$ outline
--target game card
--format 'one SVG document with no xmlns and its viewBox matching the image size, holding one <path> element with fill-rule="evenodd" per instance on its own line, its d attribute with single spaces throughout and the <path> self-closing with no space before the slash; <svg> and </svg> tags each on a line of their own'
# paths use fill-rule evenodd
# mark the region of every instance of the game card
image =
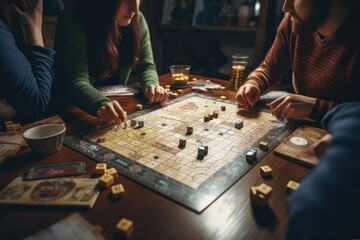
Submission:
<svg viewBox="0 0 360 240">
<path fill-rule="evenodd" d="M 62 177 L 67 176 L 80 175 L 85 173 L 86 168 L 86 164 L 83 162 L 73 162 L 71 163 L 66 163 L 50 165 L 40 166 L 31 168 L 29 171 L 24 173 L 23 180 L 33 180 L 51 178 Z"/>
</svg>

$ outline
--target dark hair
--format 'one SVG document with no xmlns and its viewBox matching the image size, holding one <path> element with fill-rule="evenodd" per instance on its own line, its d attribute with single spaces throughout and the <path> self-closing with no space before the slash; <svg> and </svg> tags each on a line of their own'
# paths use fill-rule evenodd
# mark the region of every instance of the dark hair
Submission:
<svg viewBox="0 0 360 240">
<path fill-rule="evenodd" d="M 4 1 L 10 4 L 14 4 L 15 5 L 23 11 L 26 12 L 27 10 L 32 8 L 35 2 L 33 1 L 35 0 L 6 0 Z"/>
<path fill-rule="evenodd" d="M 116 14 L 123 0 L 79 0 L 78 10 L 80 14 L 80 17 L 85 26 L 87 32 L 88 46 L 88 63 L 90 76 L 99 79 L 105 79 L 110 77 L 118 68 L 119 63 L 134 66 L 137 62 L 140 49 L 140 27 L 138 14 L 135 15 L 130 25 L 126 27 L 120 27 L 116 22 Z"/>
</svg>

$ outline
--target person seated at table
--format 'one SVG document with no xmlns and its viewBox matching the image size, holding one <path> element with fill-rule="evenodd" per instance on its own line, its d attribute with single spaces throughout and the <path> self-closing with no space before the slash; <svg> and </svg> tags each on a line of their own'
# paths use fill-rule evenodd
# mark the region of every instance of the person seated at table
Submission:
<svg viewBox="0 0 360 240">
<path fill-rule="evenodd" d="M 145 19 L 139 10 L 140 0 L 78 0 L 70 3 L 58 18 L 55 46 L 57 53 L 55 61 L 55 76 L 54 99 L 69 98 L 71 102 L 86 112 L 95 116 L 107 123 L 118 123 L 124 120 L 122 108 L 119 103 L 104 96 L 95 88 L 100 86 L 121 84 L 126 85 L 133 68 L 140 74 L 140 82 L 145 95 L 150 103 L 164 102 L 168 99 L 168 94 L 163 87 L 159 86 L 159 82 L 151 47 L 149 30 Z"/>
<path fill-rule="evenodd" d="M 0 78 L 1 82 L 0 95 L 0 121 L 10 120 L 15 118 L 26 121 L 35 119 L 41 116 L 45 111 L 48 106 L 53 78 L 52 65 L 54 61 L 54 50 L 44 47 L 42 32 L 42 0 L 36 0 L 32 1 L 28 0 L 0 0 Z"/>
<path fill-rule="evenodd" d="M 240 105 L 247 109 L 258 101 L 261 95 L 270 89 L 280 80 L 282 75 L 286 73 L 291 69 L 292 73 L 292 81 L 295 94 L 287 94 L 271 102 L 270 107 L 275 117 L 279 119 L 303 118 L 308 117 L 319 121 L 329 110 L 339 103 L 360 100 L 360 51 L 359 42 L 360 32 L 359 28 L 354 27 L 354 23 L 360 21 L 360 2 L 355 0 L 286 0 L 283 6 L 285 15 L 279 26 L 274 43 L 259 67 L 249 74 L 244 85 L 240 87 L 236 94 L 236 98 Z"/>
<path fill-rule="evenodd" d="M 287 233 L 287 238 L 292 240 L 321 239 L 357 239 L 360 235 L 359 221 L 360 211 L 359 204 L 360 200 L 359 175 L 360 164 L 359 157 L 360 135 L 360 102 L 350 102 L 339 104 L 326 114 L 322 121 L 323 128 L 326 128 L 331 136 L 326 138 L 325 142 L 330 143 L 328 147 L 321 158 L 319 163 L 301 183 L 298 189 L 290 195 L 288 202 L 288 211 L 289 221 Z"/>
</svg>

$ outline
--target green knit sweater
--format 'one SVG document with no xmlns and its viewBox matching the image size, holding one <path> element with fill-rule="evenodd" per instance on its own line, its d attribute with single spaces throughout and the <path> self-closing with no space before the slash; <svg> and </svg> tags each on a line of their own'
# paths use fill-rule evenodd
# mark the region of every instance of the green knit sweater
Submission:
<svg viewBox="0 0 360 240">
<path fill-rule="evenodd" d="M 55 57 L 55 81 L 53 89 L 53 102 L 60 103 L 69 103 L 74 104 L 83 110 L 95 116 L 98 109 L 110 101 L 107 97 L 105 97 L 95 88 L 97 80 L 89 76 L 89 72 L 87 60 L 88 50 L 88 44 L 86 30 L 80 20 L 72 10 L 64 10 L 59 16 L 57 21 L 55 47 L 57 53 Z M 159 83 L 156 67 L 154 63 L 153 55 L 151 46 L 149 30 L 145 19 L 141 13 L 139 13 L 141 32 L 141 38 L 140 63 L 137 67 L 136 71 L 140 74 L 140 83 L 143 89 L 147 89 L 150 85 L 154 85 Z M 133 69 L 128 65 L 120 65 L 117 74 L 117 84 L 126 84 Z"/>
</svg>

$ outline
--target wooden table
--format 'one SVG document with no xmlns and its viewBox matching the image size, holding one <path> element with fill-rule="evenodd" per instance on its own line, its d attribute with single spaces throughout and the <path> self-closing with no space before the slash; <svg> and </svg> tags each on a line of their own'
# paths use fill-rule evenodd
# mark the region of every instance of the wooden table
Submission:
<svg viewBox="0 0 360 240">
<path fill-rule="evenodd" d="M 122 176 L 120 181 L 124 186 L 126 193 L 125 197 L 116 201 L 109 200 L 110 188 L 102 191 L 92 209 L 62 208 L 54 207 L 10 206 L 0 206 L 0 239 L 18 239 L 23 238 L 49 226 L 75 212 L 80 212 L 90 223 L 102 226 L 102 233 L 108 240 L 113 237 L 116 223 L 124 216 L 130 219 L 135 223 L 135 229 L 130 238 L 135 239 L 285 239 L 287 224 L 286 199 L 287 201 L 286 185 L 289 180 L 299 181 L 308 173 L 309 169 L 274 156 L 272 152 L 270 152 L 243 177 L 200 214 L 198 214 L 127 178 Z M 31 167 L 41 165 L 75 161 L 84 161 L 87 166 L 87 173 L 91 174 L 94 170 L 96 162 L 82 154 L 64 145 L 59 152 L 47 157 L 39 157 L 35 155 L 28 149 L 23 150 L 0 165 L 0 190 L 4 189 L 14 178 L 20 176 Z M 65 122 L 68 134 L 96 123 L 97 119 L 86 114 L 75 107 L 69 107 L 59 113 Z M 269 202 L 269 207 L 264 209 L 252 207 L 250 201 L 250 187 L 261 183 L 264 182 L 273 187 L 273 192 Z M 117 99 L 123 107 L 129 114 L 135 111 L 135 105 L 140 101 L 132 97 L 118 97 Z M 259 175 L 259 166 L 269 164 L 273 169 L 273 179 L 265 180 Z M 234 99 L 235 93 L 227 90 L 215 90 L 204 93 L 207 95 L 216 96 L 226 95 L 229 99 Z M 163 86 L 170 83 L 170 74 L 159 77 Z M 227 86 L 228 82 L 209 78 L 214 82 Z M 191 93 L 191 89 L 187 88 L 184 93 Z"/>
</svg>

